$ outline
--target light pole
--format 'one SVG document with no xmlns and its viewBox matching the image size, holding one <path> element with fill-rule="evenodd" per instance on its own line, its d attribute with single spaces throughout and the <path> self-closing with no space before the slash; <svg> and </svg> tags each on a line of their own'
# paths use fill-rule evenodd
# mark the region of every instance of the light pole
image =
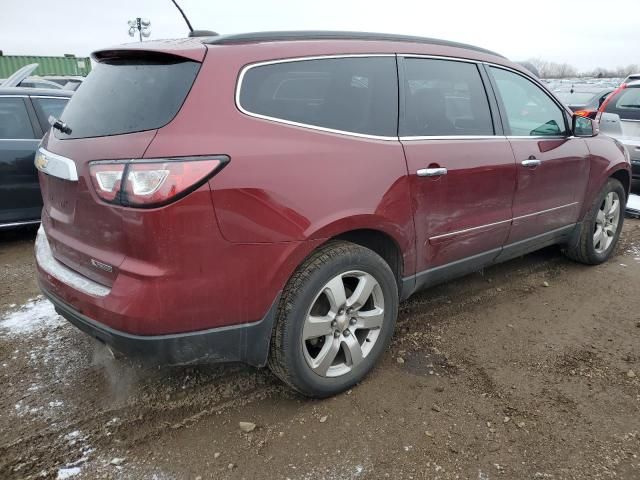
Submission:
<svg viewBox="0 0 640 480">
<path fill-rule="evenodd" d="M 137 30 L 140 42 L 142 42 L 142 37 L 146 38 L 150 36 L 150 26 L 151 24 L 149 20 L 138 17 L 134 20 L 128 20 L 129 30 L 129 36 L 134 37 Z"/>
</svg>

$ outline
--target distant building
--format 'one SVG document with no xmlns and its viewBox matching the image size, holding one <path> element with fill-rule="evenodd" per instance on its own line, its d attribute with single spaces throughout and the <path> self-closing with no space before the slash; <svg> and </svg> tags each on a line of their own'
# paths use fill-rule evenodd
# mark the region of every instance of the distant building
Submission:
<svg viewBox="0 0 640 480">
<path fill-rule="evenodd" d="M 39 76 L 86 76 L 91 70 L 91 60 L 87 57 L 76 57 L 70 54 L 67 54 L 61 57 L 53 56 L 29 56 L 3 55 L 0 50 L 0 78 L 6 78 L 23 66 L 30 64 L 37 63 L 38 67 L 33 74 Z"/>
</svg>

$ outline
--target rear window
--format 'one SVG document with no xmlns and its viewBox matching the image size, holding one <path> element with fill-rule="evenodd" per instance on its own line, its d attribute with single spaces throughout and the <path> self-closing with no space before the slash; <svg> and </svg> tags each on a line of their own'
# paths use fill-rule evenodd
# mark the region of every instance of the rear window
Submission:
<svg viewBox="0 0 640 480">
<path fill-rule="evenodd" d="M 341 131 L 380 136 L 396 136 L 398 107 L 396 62 L 394 57 L 343 58 L 290 61 L 252 67 L 245 73 L 240 87 L 239 106 L 247 112 L 278 120 Z"/>
<path fill-rule="evenodd" d="M 607 113 L 617 114 L 621 119 L 640 120 L 640 88 L 634 88 L 626 88 L 609 102 L 605 109 Z"/>
<path fill-rule="evenodd" d="M 55 131 L 57 138 L 82 138 L 123 134 L 160 128 L 172 120 L 182 105 L 194 81 L 200 66 L 199 62 L 179 60 L 142 60 L 121 59 L 102 61 L 96 66 L 72 97 L 62 115 L 62 119 L 73 131 L 68 135 Z"/>
</svg>

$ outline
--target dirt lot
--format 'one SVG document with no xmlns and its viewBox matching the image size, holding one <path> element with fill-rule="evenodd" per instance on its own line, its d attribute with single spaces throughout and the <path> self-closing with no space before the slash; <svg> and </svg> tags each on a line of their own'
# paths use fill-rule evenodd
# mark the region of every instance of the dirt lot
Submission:
<svg viewBox="0 0 640 480">
<path fill-rule="evenodd" d="M 285 389 L 269 372 L 236 365 L 189 368 L 150 368 L 112 359 L 106 350 L 62 320 L 39 294 L 33 278 L 32 231 L 2 234 L 0 242 L 0 478 L 143 478 L 404 479 L 545 479 L 640 478 L 640 220 L 627 220 L 617 256 L 603 266 L 585 267 L 566 260 L 554 247 L 416 295 L 401 306 L 398 330 L 392 345 L 375 371 L 355 389 L 330 400 L 309 401 Z M 258 424 L 252 433 L 243 433 L 237 425 L 241 420 Z"/>
</svg>

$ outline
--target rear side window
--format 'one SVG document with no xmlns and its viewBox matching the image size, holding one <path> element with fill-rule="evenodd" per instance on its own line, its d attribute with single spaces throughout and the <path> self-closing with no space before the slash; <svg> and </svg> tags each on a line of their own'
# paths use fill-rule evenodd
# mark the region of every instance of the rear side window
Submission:
<svg viewBox="0 0 640 480">
<path fill-rule="evenodd" d="M 62 112 L 68 101 L 68 98 L 50 98 L 32 97 L 32 100 L 36 107 L 43 115 L 46 121 L 50 116 L 54 116 L 55 118 L 59 118 Z"/>
<path fill-rule="evenodd" d="M 489 67 L 494 78 L 506 114 L 510 135 L 515 136 L 566 136 L 567 130 L 564 111 L 539 87 L 532 82 L 522 76 L 499 68 Z"/>
<path fill-rule="evenodd" d="M 99 62 L 70 100 L 60 119 L 72 129 L 72 133 L 67 135 L 55 130 L 55 135 L 60 138 L 82 138 L 130 133 L 160 128 L 172 120 L 182 105 L 194 81 L 200 66 L 198 62 L 174 59 L 160 60 L 119 59 Z"/>
<path fill-rule="evenodd" d="M 487 95 L 477 66 L 471 63 L 432 59 L 412 58 L 404 58 L 404 75 L 406 83 L 404 87 L 405 117 L 401 130 L 401 136 L 441 136 L 494 135 L 494 130 Z"/>
<path fill-rule="evenodd" d="M 246 112 L 278 120 L 342 131 L 379 136 L 397 136 L 397 75 L 395 57 L 357 57 L 348 58 L 301 60 L 255 66 L 246 70 L 240 86 L 239 105 Z"/>
<path fill-rule="evenodd" d="M 610 101 L 605 108 L 605 112 L 619 115 L 620 119 L 636 120 L 640 120 L 640 88 L 636 87 L 624 89 L 613 98 Z"/>
<path fill-rule="evenodd" d="M 0 139 L 31 139 L 35 138 L 33 128 L 27 112 L 25 103 L 23 99 L 18 97 L 14 98 L 8 97 L 0 98 Z"/>
</svg>

